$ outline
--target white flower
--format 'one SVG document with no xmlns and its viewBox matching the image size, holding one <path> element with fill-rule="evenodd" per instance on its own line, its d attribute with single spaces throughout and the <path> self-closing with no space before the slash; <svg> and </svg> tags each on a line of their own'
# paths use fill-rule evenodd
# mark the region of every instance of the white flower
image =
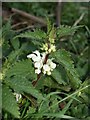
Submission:
<svg viewBox="0 0 90 120">
<path fill-rule="evenodd" d="M 41 60 L 41 57 L 39 51 L 35 50 L 37 51 L 35 51 L 31 54 L 26 57 L 28 58 L 32 58 L 33 61 L 36 62 Z"/>
<path fill-rule="evenodd" d="M 48 59 L 46 64 L 43 65 L 43 73 L 49 75 L 51 75 L 51 71 L 54 71 L 52 70 L 56 68 L 56 64 L 51 61 L 53 60 L 49 59 Z"/>
<path fill-rule="evenodd" d="M 41 69 L 43 65 L 43 61 L 41 60 L 37 62 L 35 62 L 34 66 L 36 67 L 34 68 L 38 68 Z"/>
<path fill-rule="evenodd" d="M 47 75 L 51 75 L 51 71 L 47 71 Z"/>
<path fill-rule="evenodd" d="M 50 66 L 48 64 L 44 64 L 43 66 L 43 70 L 46 71 L 50 71 Z"/>
<path fill-rule="evenodd" d="M 48 58 L 47 63 L 50 67 L 51 69 L 55 69 L 56 68 L 56 64 L 51 61 L 53 60 L 49 59 Z"/>
<path fill-rule="evenodd" d="M 44 64 L 43 67 L 43 73 L 46 74 L 47 72 L 47 75 L 51 75 L 50 68 L 51 67 L 47 64 Z"/>
<path fill-rule="evenodd" d="M 17 93 L 14 93 L 14 94 L 16 97 L 16 101 L 18 102 L 22 97 L 22 95 Z"/>
<path fill-rule="evenodd" d="M 42 61 L 44 62 L 46 55 L 46 53 L 44 52 L 40 55 L 42 55 Z"/>
<path fill-rule="evenodd" d="M 52 62 L 52 59 L 48 59 L 45 65 L 44 63 L 46 55 L 46 52 L 44 52 L 40 54 L 41 53 L 37 50 L 35 51 L 31 54 L 27 56 L 27 57 L 32 59 L 34 63 L 35 71 L 36 74 L 40 74 L 41 72 L 41 70 L 44 74 L 51 75 L 51 71 L 54 71 L 52 70 L 56 68 L 56 64 Z"/>
<path fill-rule="evenodd" d="M 37 74 L 41 73 L 41 70 L 40 69 L 36 69 L 35 72 Z"/>
<path fill-rule="evenodd" d="M 32 53 L 35 53 L 39 58 L 40 56 L 40 52 L 37 50 Z"/>
</svg>

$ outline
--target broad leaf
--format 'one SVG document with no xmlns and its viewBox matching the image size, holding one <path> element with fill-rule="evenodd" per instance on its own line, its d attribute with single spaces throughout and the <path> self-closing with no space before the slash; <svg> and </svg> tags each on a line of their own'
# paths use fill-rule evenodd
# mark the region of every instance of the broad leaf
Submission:
<svg viewBox="0 0 90 120">
<path fill-rule="evenodd" d="M 63 25 L 59 27 L 56 32 L 58 37 L 61 37 L 59 38 L 63 37 L 73 35 L 78 28 L 82 26 L 76 26 L 70 27 L 72 26 L 65 26 Z"/>
<path fill-rule="evenodd" d="M 15 62 L 17 63 L 13 65 L 6 73 L 6 77 L 17 76 L 22 76 L 23 75 L 25 77 L 30 77 L 28 78 L 32 80 L 36 79 L 36 75 L 34 71 L 34 66 L 33 68 L 31 60 L 27 60 L 29 59 L 18 62 Z"/>
<path fill-rule="evenodd" d="M 52 74 L 51 74 L 54 79 L 60 84 L 66 85 L 65 77 L 63 73 L 65 73 L 64 70 L 62 74 L 62 68 L 60 71 L 60 67 L 58 67 L 52 71 Z"/>
<path fill-rule="evenodd" d="M 71 84 L 74 89 L 78 88 L 80 86 L 81 82 L 81 79 L 80 81 L 79 76 L 77 72 L 74 67 L 73 61 L 71 60 L 70 53 L 64 50 L 65 49 L 60 49 L 62 50 L 59 50 L 53 54 L 54 59 L 55 57 L 56 62 L 57 62 L 62 65 L 65 69 L 69 78 Z"/>
<path fill-rule="evenodd" d="M 16 91 L 22 93 L 24 92 L 30 94 L 38 99 L 42 99 L 40 100 L 44 99 L 44 98 L 40 92 L 33 87 L 30 81 L 29 81 L 24 77 L 18 77 L 20 76 L 16 77 L 18 76 L 11 78 L 12 79 L 7 79 L 6 81 L 9 86 Z"/>
<path fill-rule="evenodd" d="M 2 88 L 2 94 L 3 92 L 2 97 L 2 108 L 7 111 L 13 115 L 17 118 L 19 118 L 19 113 L 17 104 L 15 99 L 14 96 L 9 88 L 5 85 L 3 85 Z"/>
<path fill-rule="evenodd" d="M 17 38 L 15 39 L 11 39 L 11 43 L 13 47 L 15 50 L 19 49 L 20 45 L 19 39 Z"/>
<path fill-rule="evenodd" d="M 41 30 L 36 30 L 33 32 L 29 31 L 24 33 L 20 33 L 22 34 L 16 36 L 15 38 L 19 37 L 22 38 L 27 38 L 36 39 L 40 39 L 41 40 L 46 38 L 46 33 Z"/>
</svg>

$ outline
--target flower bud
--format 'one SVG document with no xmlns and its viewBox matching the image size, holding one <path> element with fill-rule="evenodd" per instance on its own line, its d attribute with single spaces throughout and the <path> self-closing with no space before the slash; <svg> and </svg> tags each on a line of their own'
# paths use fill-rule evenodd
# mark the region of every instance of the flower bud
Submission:
<svg viewBox="0 0 90 120">
<path fill-rule="evenodd" d="M 50 43 L 55 43 L 55 39 L 53 38 L 49 38 Z"/>
<path fill-rule="evenodd" d="M 41 73 L 41 70 L 40 69 L 36 69 L 35 72 L 37 74 Z"/>
</svg>

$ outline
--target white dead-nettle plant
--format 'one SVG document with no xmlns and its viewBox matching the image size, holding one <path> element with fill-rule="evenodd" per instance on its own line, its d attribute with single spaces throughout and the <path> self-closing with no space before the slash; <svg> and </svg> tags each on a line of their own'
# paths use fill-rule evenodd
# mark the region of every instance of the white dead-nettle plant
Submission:
<svg viewBox="0 0 90 120">
<path fill-rule="evenodd" d="M 27 58 L 31 58 L 34 64 L 35 69 L 35 73 L 38 74 L 40 74 L 42 71 L 44 74 L 51 75 L 51 71 L 54 71 L 52 70 L 56 68 L 56 64 L 52 61 L 54 59 L 48 59 L 48 57 L 45 63 L 46 56 L 52 52 L 55 52 L 56 50 L 56 48 L 54 44 L 53 45 L 54 41 L 53 39 L 53 44 L 51 41 L 48 45 L 48 43 L 43 44 L 43 46 L 44 47 L 40 48 L 46 52 L 41 53 L 37 50 L 35 51 L 31 54 L 27 55 Z"/>
</svg>

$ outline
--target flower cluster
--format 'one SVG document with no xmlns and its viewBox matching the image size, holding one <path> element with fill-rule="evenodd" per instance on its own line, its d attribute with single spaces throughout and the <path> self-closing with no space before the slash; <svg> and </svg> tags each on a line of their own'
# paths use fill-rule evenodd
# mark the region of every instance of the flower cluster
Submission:
<svg viewBox="0 0 90 120">
<path fill-rule="evenodd" d="M 51 71 L 54 71 L 52 70 L 56 68 L 56 64 L 51 61 L 53 60 L 49 59 L 48 59 L 46 64 L 43 65 L 43 73 L 49 75 L 51 75 Z"/>
<path fill-rule="evenodd" d="M 46 53 L 44 52 L 40 54 L 41 53 L 37 50 L 35 51 L 31 54 L 28 55 L 27 58 L 31 58 L 32 59 L 34 63 L 35 71 L 36 74 L 40 74 L 41 72 L 41 70 L 44 74 L 51 75 L 51 71 L 54 71 L 52 70 L 56 68 L 56 64 L 52 62 L 51 58 L 50 60 L 49 58 L 45 64 L 44 62 L 46 57 Z"/>
<path fill-rule="evenodd" d="M 56 48 L 54 44 L 49 44 L 48 46 L 48 43 L 46 43 L 42 45 L 44 46 L 41 48 L 41 49 L 45 51 L 47 53 L 55 52 L 56 50 Z"/>
</svg>

